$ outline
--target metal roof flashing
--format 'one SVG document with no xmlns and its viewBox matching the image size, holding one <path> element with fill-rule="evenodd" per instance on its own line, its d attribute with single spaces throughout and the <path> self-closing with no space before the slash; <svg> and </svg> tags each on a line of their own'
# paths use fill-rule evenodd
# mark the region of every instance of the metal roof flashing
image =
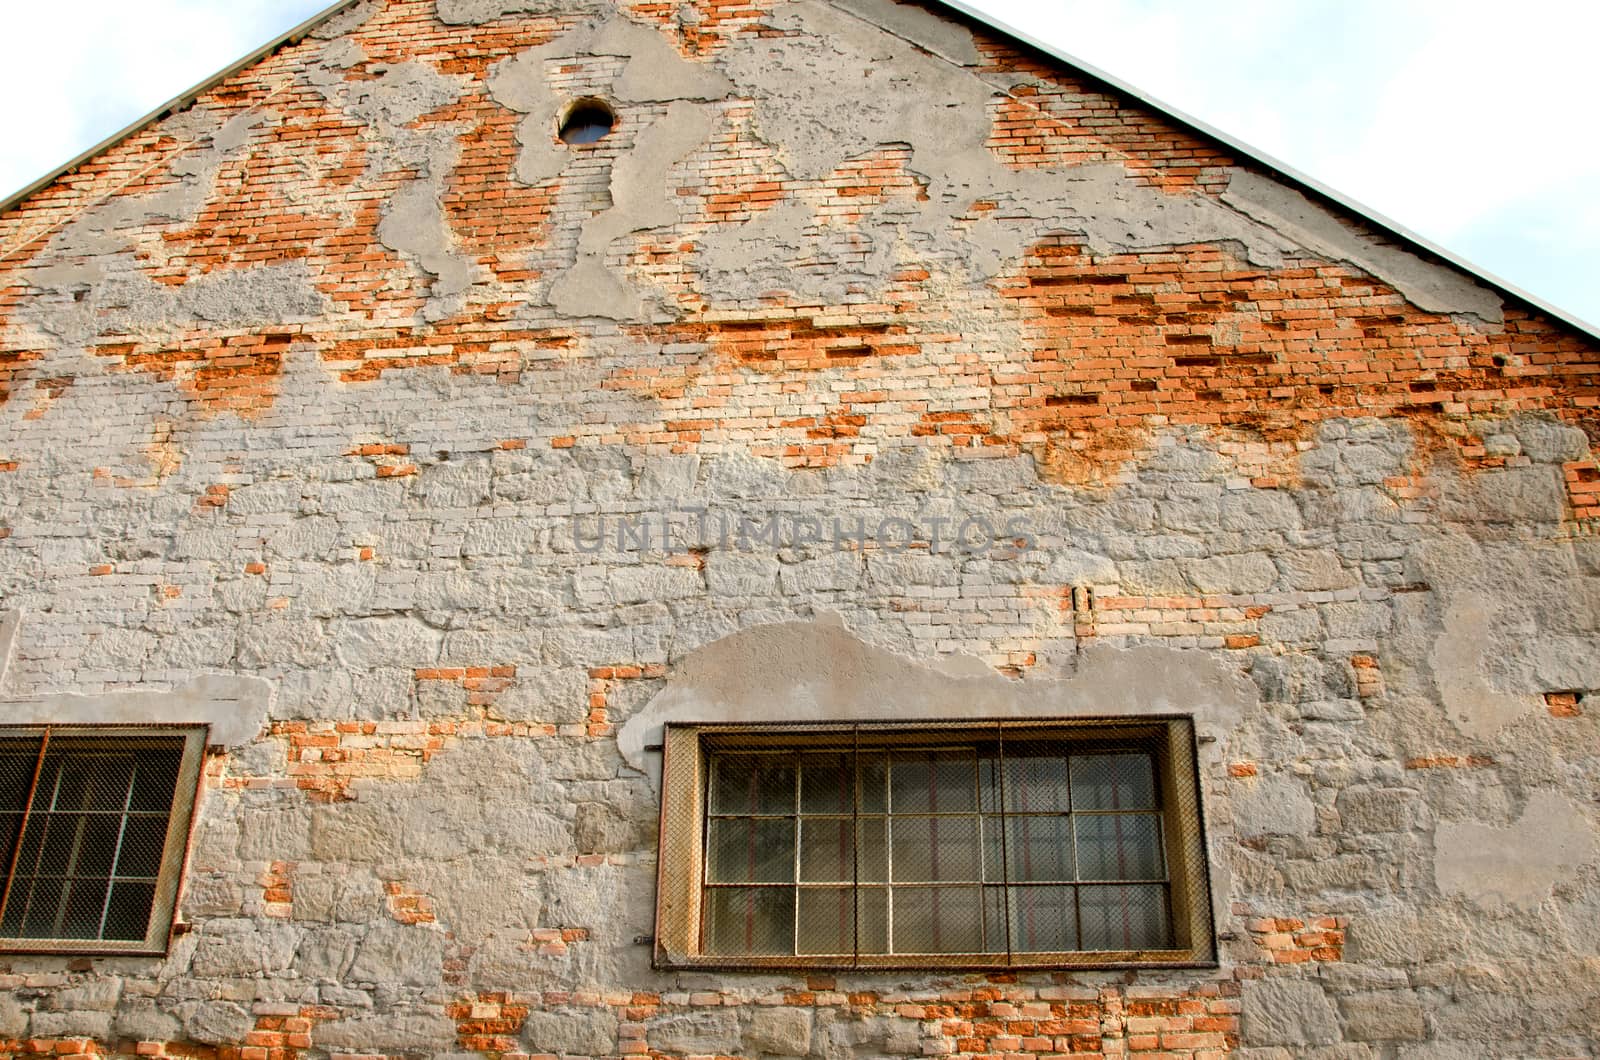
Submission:
<svg viewBox="0 0 1600 1060">
<path fill-rule="evenodd" d="M 933 7 L 942 8 L 997 33 L 1049 59 L 1086 76 L 1211 140 L 1321 201 L 1354 215 L 1408 245 L 1411 249 L 1438 260 L 1509 297 L 1600 342 L 1600 328 L 1509 283 L 1371 209 L 1220 130 L 1165 103 L 1110 74 L 1076 58 L 960 0 L 918 0 Z M 0 215 L 8 213 L 34 194 L 149 125 L 192 105 L 200 95 L 247 67 L 287 45 L 296 43 L 328 20 L 362 0 L 338 0 L 324 10 L 146 114 L 123 129 L 0 202 Z"/>
</svg>

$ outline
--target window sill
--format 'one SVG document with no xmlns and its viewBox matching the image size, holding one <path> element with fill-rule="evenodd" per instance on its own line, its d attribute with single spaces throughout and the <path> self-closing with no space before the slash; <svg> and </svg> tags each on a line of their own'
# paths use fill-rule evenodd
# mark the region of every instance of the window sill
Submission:
<svg viewBox="0 0 1600 1060">
<path fill-rule="evenodd" d="M 1213 970 L 1221 967 L 1216 959 L 1199 959 L 1187 951 L 1102 952 L 1016 955 L 1007 960 L 1004 955 L 972 954 L 885 956 L 855 960 L 848 958 L 771 956 L 673 956 L 656 952 L 652 964 L 657 971 L 795 971 L 843 972 L 910 971 L 993 972 L 1030 971 L 1168 969 Z"/>
</svg>

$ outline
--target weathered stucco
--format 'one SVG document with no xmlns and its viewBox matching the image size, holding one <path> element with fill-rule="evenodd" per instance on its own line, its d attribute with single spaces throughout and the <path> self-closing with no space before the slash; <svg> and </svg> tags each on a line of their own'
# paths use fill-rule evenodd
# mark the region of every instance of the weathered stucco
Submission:
<svg viewBox="0 0 1600 1060">
<path fill-rule="evenodd" d="M 638 5 L 532 0 L 368 0 L 235 77 L 0 219 L 0 407 L 0 722 L 210 722 L 213 740 L 172 951 L 162 959 L 0 956 L 0 1053 L 24 1041 L 183 1055 L 595 1056 L 1238 1055 L 1257 1060 L 1593 1055 L 1600 990 L 1600 437 L 1597 345 L 1231 158 L 1223 148 L 942 12 L 883 0 Z M 655 747 L 664 722 L 1150 714 L 1195 716 L 1219 967 L 983 977 L 959 972 L 671 974 L 650 968 L 658 812 Z M 560 143 L 559 115 L 589 96 L 616 109 L 616 130 L 592 146 Z"/>
</svg>

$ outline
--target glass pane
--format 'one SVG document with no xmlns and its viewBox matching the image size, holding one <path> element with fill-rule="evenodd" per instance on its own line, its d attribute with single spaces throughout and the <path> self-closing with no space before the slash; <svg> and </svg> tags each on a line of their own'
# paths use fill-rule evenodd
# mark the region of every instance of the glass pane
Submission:
<svg viewBox="0 0 1600 1060">
<path fill-rule="evenodd" d="M 167 830 L 167 821 L 165 817 L 151 816 L 129 816 L 126 821 L 116 875 L 126 877 L 156 877 L 159 873 Z"/>
<path fill-rule="evenodd" d="M 852 823 L 851 818 L 806 818 L 801 821 L 800 879 L 809 882 L 854 882 L 854 851 L 851 837 Z"/>
<path fill-rule="evenodd" d="M 896 754 L 893 759 L 891 773 L 891 808 L 893 813 L 950 813 L 971 812 L 976 809 L 977 785 L 976 758 L 973 751 Z"/>
<path fill-rule="evenodd" d="M 888 766 L 886 755 L 878 754 L 863 754 L 859 756 L 858 774 L 861 790 L 861 803 L 859 810 L 863 813 L 884 813 L 887 809 L 887 788 Z"/>
<path fill-rule="evenodd" d="M 1151 755 L 1139 753 L 1095 755 L 1074 755 L 1071 760 L 1072 809 L 1077 810 L 1150 809 L 1155 808 L 1155 789 Z"/>
<path fill-rule="evenodd" d="M 1002 883 L 1006 880 L 1006 864 L 1002 847 L 1003 837 L 1003 819 L 998 816 L 986 816 L 981 819 L 983 858 L 983 877 L 985 882 Z"/>
<path fill-rule="evenodd" d="M 69 866 L 70 874 L 77 877 L 94 877 L 105 878 L 110 876 L 122 819 L 121 815 L 104 814 L 100 815 L 87 815 L 76 819 L 77 843 L 75 855 Z"/>
<path fill-rule="evenodd" d="M 42 783 L 34 804 L 36 808 L 51 808 L 58 811 L 122 811 L 126 805 L 133 768 L 133 758 L 128 755 L 116 755 L 72 749 L 72 744 L 79 741 L 62 740 L 53 743 L 46 755 L 44 774 L 52 780 L 49 789 Z"/>
<path fill-rule="evenodd" d="M 985 940 L 984 951 L 991 953 L 1005 953 L 1007 949 L 1006 888 L 998 886 L 983 887 L 983 911 Z"/>
<path fill-rule="evenodd" d="M 73 860 L 73 854 L 79 843 L 79 829 L 83 819 L 76 815 L 51 815 L 37 814 L 30 819 L 24 842 L 26 848 L 32 835 L 37 833 L 42 835 L 42 843 L 37 852 L 37 865 L 36 874 L 50 876 L 66 875 Z"/>
<path fill-rule="evenodd" d="M 1005 770 L 1004 810 L 1007 814 L 1034 812 L 1057 813 L 1069 810 L 1068 774 L 1066 752 L 1060 745 L 1045 743 L 1026 743 L 1006 746 Z"/>
<path fill-rule="evenodd" d="M 1007 817 L 1008 846 L 1006 852 L 1006 865 L 1010 881 L 1073 881 L 1072 818 L 1064 816 Z"/>
<path fill-rule="evenodd" d="M 23 819 L 20 814 L 0 814 L 0 859 L 4 859 L 4 864 L 9 865 L 11 857 Z"/>
<path fill-rule="evenodd" d="M 79 939 L 99 939 L 101 917 L 109 884 L 106 880 L 75 880 L 67 885 L 67 899 L 60 937 Z"/>
<path fill-rule="evenodd" d="M 716 819 L 711 822 L 707 880 L 714 883 L 789 882 L 794 881 L 794 821 L 790 819 Z"/>
<path fill-rule="evenodd" d="M 799 891 L 798 952 L 805 954 L 838 954 L 853 955 L 855 946 L 855 903 L 851 887 L 838 888 L 804 888 Z"/>
<path fill-rule="evenodd" d="M 707 889 L 705 903 L 705 945 L 707 953 L 715 955 L 788 955 L 794 952 L 795 889 L 787 887 L 757 888 Z"/>
<path fill-rule="evenodd" d="M 140 940 L 146 937 L 154 896 L 154 884 L 139 882 L 118 882 L 113 885 L 103 938 L 118 940 Z"/>
<path fill-rule="evenodd" d="M 1065 952 L 1079 949 L 1074 891 L 1073 887 L 1032 886 L 1009 888 L 1011 912 L 1011 947 L 1014 952 Z"/>
<path fill-rule="evenodd" d="M 874 818 L 861 818 L 858 823 L 860 840 L 858 851 L 858 861 L 859 880 L 863 882 L 885 882 L 887 878 L 887 857 L 886 820 L 880 817 Z"/>
<path fill-rule="evenodd" d="M 1078 880 L 1164 880 L 1159 816 L 1152 814 L 1075 815 L 1076 827 Z"/>
<path fill-rule="evenodd" d="M 0 739 L 0 811 L 19 812 L 25 807 L 41 741 L 37 739 Z"/>
<path fill-rule="evenodd" d="M 171 750 L 154 750 L 140 755 L 134 778 L 130 809 L 137 811 L 158 812 L 165 813 L 171 809 L 182 753 L 180 744 Z"/>
<path fill-rule="evenodd" d="M 983 952 L 983 932 L 980 887 L 895 887 L 892 892 L 893 916 L 893 947 L 895 953 L 962 953 Z"/>
<path fill-rule="evenodd" d="M 1083 936 L 1083 950 L 1134 950 L 1171 948 L 1171 941 L 1166 909 L 1165 887 L 1161 885 L 1127 885 L 1123 886 L 1087 886 L 1079 888 L 1080 914 Z"/>
<path fill-rule="evenodd" d="M 892 842 L 892 880 L 898 882 L 975 881 L 980 880 L 978 825 L 977 817 L 960 817 L 948 818 L 896 816 L 890 819 Z"/>
<path fill-rule="evenodd" d="M 22 937 L 47 938 L 55 936 L 55 923 L 61 902 L 63 883 L 58 879 L 36 879 L 31 881 L 26 893 L 20 931 L 14 932 Z M 15 903 L 19 896 L 14 888 L 11 902 Z M 7 922 L 11 920 L 9 907 Z"/>
<path fill-rule="evenodd" d="M 795 812 L 796 771 L 793 758 L 787 755 L 719 755 L 714 758 L 711 803 L 711 812 L 715 814 L 791 814 Z"/>
<path fill-rule="evenodd" d="M 860 952 L 882 954 L 888 952 L 888 891 L 884 888 L 858 888 L 857 893 L 857 906 L 859 917 L 858 941 Z"/>
<path fill-rule="evenodd" d="M 854 786 L 851 780 L 850 753 L 805 756 L 801 763 L 801 813 L 850 814 L 854 809 Z"/>
</svg>

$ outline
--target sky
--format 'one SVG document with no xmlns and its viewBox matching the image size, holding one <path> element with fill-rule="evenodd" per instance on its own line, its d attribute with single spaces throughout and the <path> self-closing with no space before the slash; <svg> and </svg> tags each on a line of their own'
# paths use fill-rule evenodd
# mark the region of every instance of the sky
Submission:
<svg viewBox="0 0 1600 1060">
<path fill-rule="evenodd" d="M 1235 137 L 1572 315 L 1600 326 L 1600 95 L 1591 72 L 1593 42 L 1600 37 L 1600 4 L 1568 0 L 1214 0 L 968 0 L 973 6 Z M 77 0 L 70 4 L 12 4 L 0 42 L 0 98 L 12 101 L 0 114 L 0 197 L 21 188 L 227 64 L 322 9 L 328 0 Z"/>
</svg>

